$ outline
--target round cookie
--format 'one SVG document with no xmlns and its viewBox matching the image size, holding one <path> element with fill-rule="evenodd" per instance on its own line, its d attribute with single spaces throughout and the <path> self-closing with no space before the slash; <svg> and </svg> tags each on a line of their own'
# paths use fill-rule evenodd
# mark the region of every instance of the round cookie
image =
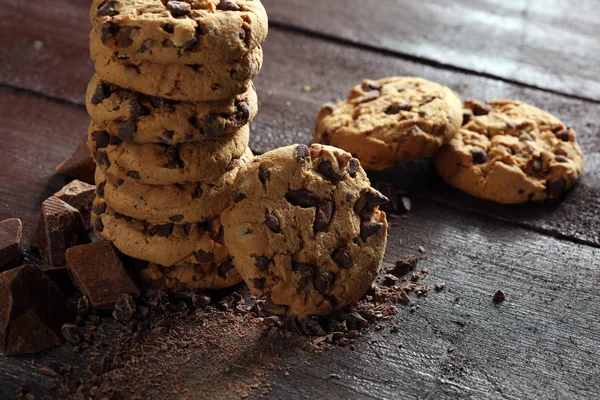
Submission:
<svg viewBox="0 0 600 400">
<path fill-rule="evenodd" d="M 248 126 L 243 127 L 236 133 L 225 138 L 179 144 L 173 146 L 158 144 L 139 144 L 126 142 L 115 136 L 110 135 L 92 123 L 88 135 L 88 146 L 98 166 L 116 180 L 120 179 L 133 181 L 149 185 L 169 185 L 188 182 L 208 182 L 217 180 L 224 174 L 234 169 L 243 155 L 248 152 L 249 130 Z"/>
<path fill-rule="evenodd" d="M 201 64 L 220 62 L 239 58 L 262 43 L 266 38 L 268 31 L 268 21 L 266 11 L 259 0 L 194 0 L 172 1 L 150 0 L 93 0 L 90 12 L 90 18 L 94 28 L 94 35 L 101 39 L 103 43 L 119 55 L 160 63 Z"/>
<path fill-rule="evenodd" d="M 584 165 L 584 157 L 573 130 L 547 112 L 519 101 L 503 100 L 496 100 L 485 103 L 474 101 L 465 101 L 465 124 L 449 144 L 443 147 L 434 157 L 435 166 L 441 177 L 449 184 L 473 196 L 505 204 L 512 204 L 543 200 L 549 198 L 557 198 L 574 186 L 582 174 Z"/>
<path fill-rule="evenodd" d="M 252 83 L 246 92 L 230 99 L 211 102 L 180 102 L 146 95 L 121 88 L 119 86 L 103 82 L 96 74 L 89 83 L 86 96 L 86 107 L 93 121 L 103 130 L 122 139 L 139 143 L 152 143 L 173 144 L 204 140 L 234 133 L 255 118 L 258 109 L 256 92 Z"/>
<path fill-rule="evenodd" d="M 201 290 L 213 290 L 231 287 L 242 282 L 242 279 L 230 258 L 201 264 L 185 264 L 174 266 L 161 266 L 154 263 L 150 263 L 147 268 L 140 271 L 138 275 L 143 287 L 149 290 L 154 290 L 159 289 L 173 292 L 177 292 Z"/>
<path fill-rule="evenodd" d="M 204 183 L 187 183 L 171 185 L 145 185 L 129 180 L 117 179 L 107 176 L 103 169 L 97 167 L 96 174 L 97 194 L 107 202 L 115 211 L 128 216 L 154 223 L 189 223 L 202 222 L 219 216 L 224 209 L 229 205 L 234 188 L 233 184 L 241 166 L 249 161 L 252 156 L 250 150 L 242 157 L 239 164 L 214 182 Z"/>
<path fill-rule="evenodd" d="M 239 172 L 234 202 L 221 216 L 225 232 L 225 242 L 242 277 L 256 296 L 267 296 L 269 307 L 273 312 L 291 314 L 301 317 L 326 313 L 355 301 L 364 295 L 378 274 L 386 246 L 387 224 L 385 213 L 379 211 L 378 206 L 386 203 L 387 199 L 371 187 L 368 179 L 358 160 L 346 152 L 330 146 L 316 145 L 294 145 L 275 150 L 256 157 Z"/>
<path fill-rule="evenodd" d="M 227 259 L 229 256 L 226 248 L 223 243 L 221 223 L 218 218 L 201 223 L 189 224 L 178 224 L 174 223 L 160 224 L 154 224 L 126 216 L 115 211 L 100 198 L 96 198 L 93 204 L 91 217 L 94 228 L 101 237 L 110 242 L 121 252 L 126 255 L 137 259 L 156 263 L 162 265 L 175 265 L 189 263 L 204 263 Z"/>
<path fill-rule="evenodd" d="M 365 169 L 380 170 L 395 166 L 398 162 L 421 158 L 431 155 L 452 138 L 461 125 L 462 119 L 462 106 L 459 97 L 450 89 L 433 82 L 413 77 L 393 77 L 374 81 L 367 80 L 352 89 L 347 100 L 323 106 L 317 119 L 313 141 L 342 148 L 361 160 L 361 164 Z"/>
<path fill-rule="evenodd" d="M 246 92 L 250 86 L 250 82 L 261 70 L 263 56 L 261 46 L 257 47 L 238 59 L 226 62 L 211 64 L 161 64 L 130 58 L 120 59 L 92 35 L 90 39 L 90 53 L 98 76 L 103 80 L 125 88 L 149 95 L 180 101 L 212 101 L 232 98 L 239 94 Z"/>
</svg>

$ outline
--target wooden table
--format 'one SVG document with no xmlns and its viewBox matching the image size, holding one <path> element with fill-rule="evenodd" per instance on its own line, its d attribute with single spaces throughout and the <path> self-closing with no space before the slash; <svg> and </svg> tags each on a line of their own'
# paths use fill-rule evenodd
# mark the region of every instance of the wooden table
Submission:
<svg viewBox="0 0 600 400">
<path fill-rule="evenodd" d="M 519 99 L 548 109 L 576 129 L 586 156 L 586 170 L 580 184 L 560 202 L 515 206 L 500 206 L 468 197 L 442 184 L 427 160 L 410 163 L 372 177 L 382 177 L 410 191 L 414 208 L 409 218 L 390 230 L 386 263 L 425 247 L 431 281 L 445 281 L 447 290 L 420 300 L 416 313 L 400 307 L 398 333 L 370 332 L 354 352 L 340 348 L 312 357 L 310 364 L 297 365 L 287 377 L 272 376 L 272 398 L 600 398 L 600 12 L 597 1 L 519 0 L 410 1 L 392 0 L 264 0 L 271 20 L 263 70 L 256 80 L 260 101 L 260 113 L 252 127 L 252 148 L 256 153 L 296 142 L 309 143 L 319 105 L 344 96 L 350 87 L 363 79 L 409 74 L 437 81 L 454 89 L 463 97 Z M 88 55 L 88 0 L 0 0 L 0 219 L 21 217 L 28 237 L 33 232 L 41 202 L 67 182 L 53 173 L 55 165 L 70 154 L 89 121 L 84 106 L 84 90 L 93 70 Z M 39 394 L 51 383 L 30 361 L 69 360 L 63 348 L 32 357 L 0 357 L 0 398 L 11 398 L 19 386 L 29 382 Z M 496 289 L 505 290 L 508 299 L 499 305 L 491 301 Z M 327 379 L 331 372 L 341 374 L 341 380 Z"/>
</svg>

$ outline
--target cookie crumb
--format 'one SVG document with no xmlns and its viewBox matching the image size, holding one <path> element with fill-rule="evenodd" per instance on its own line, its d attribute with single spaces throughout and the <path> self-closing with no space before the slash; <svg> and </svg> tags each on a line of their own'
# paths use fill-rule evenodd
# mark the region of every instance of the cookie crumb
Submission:
<svg viewBox="0 0 600 400">
<path fill-rule="evenodd" d="M 303 87 L 303 91 L 305 92 L 309 92 L 313 89 L 312 88 L 311 86 L 306 85 Z"/>
<path fill-rule="evenodd" d="M 423 254 L 427 252 L 426 251 L 424 247 L 423 246 L 419 246 L 418 250 Z"/>
<path fill-rule="evenodd" d="M 435 283 L 435 287 L 434 285 L 435 291 L 442 291 L 445 287 L 445 283 L 441 282 Z"/>
<path fill-rule="evenodd" d="M 288 100 L 288 101 L 285 102 L 285 104 L 287 107 L 291 107 L 292 106 L 292 102 Z"/>
</svg>

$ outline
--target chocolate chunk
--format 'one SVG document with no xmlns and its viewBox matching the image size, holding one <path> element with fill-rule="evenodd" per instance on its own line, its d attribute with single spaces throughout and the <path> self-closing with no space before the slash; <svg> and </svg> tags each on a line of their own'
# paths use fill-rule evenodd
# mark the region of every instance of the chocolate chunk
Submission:
<svg viewBox="0 0 600 400">
<path fill-rule="evenodd" d="M 209 114 L 203 119 L 202 126 L 202 130 L 204 134 L 209 137 L 217 137 L 223 135 L 227 129 L 226 122 L 221 116 L 213 114 Z"/>
<path fill-rule="evenodd" d="M 97 86 L 90 100 L 90 101 L 93 105 L 97 105 L 99 104 L 104 100 L 110 97 L 111 96 L 111 92 L 110 85 L 107 84 L 103 82 L 100 82 Z"/>
<path fill-rule="evenodd" d="M 305 263 L 297 262 L 292 262 L 292 271 L 296 272 L 304 276 L 313 276 L 314 272 L 316 268 L 314 265 Z"/>
<path fill-rule="evenodd" d="M 270 230 L 275 233 L 281 233 L 281 231 L 280 222 L 278 218 L 274 213 L 269 210 L 265 210 L 265 223 Z"/>
<path fill-rule="evenodd" d="M 479 116 L 486 115 L 494 111 L 493 107 L 485 103 L 473 100 L 465 102 L 467 106 L 469 106 L 475 116 Z"/>
<path fill-rule="evenodd" d="M 259 179 L 260 181 L 263 185 L 267 183 L 266 182 L 270 180 L 270 170 L 268 169 L 259 168 Z"/>
<path fill-rule="evenodd" d="M 173 34 L 174 32 L 174 25 L 171 23 L 167 23 L 163 25 L 162 28 L 164 31 L 170 34 Z"/>
<path fill-rule="evenodd" d="M 109 144 L 112 145 L 118 145 L 122 143 L 123 141 L 124 140 L 119 137 L 114 135 L 110 135 Z"/>
<path fill-rule="evenodd" d="M 221 264 L 218 268 L 217 273 L 218 271 L 218 276 L 222 278 L 226 278 L 227 274 L 232 270 L 236 267 L 235 266 L 232 260 L 230 259 Z"/>
<path fill-rule="evenodd" d="M 62 336 L 69 342 L 75 345 L 80 344 L 81 340 L 80 330 L 75 324 L 69 323 L 62 325 L 61 332 Z"/>
<path fill-rule="evenodd" d="M 537 173 L 542 172 L 543 170 L 543 160 L 540 158 L 534 158 L 530 163 L 531 170 Z"/>
<path fill-rule="evenodd" d="M 243 124 L 247 123 L 250 118 L 250 109 L 248 103 L 245 101 L 239 101 L 235 103 L 235 104 L 237 111 L 236 115 L 235 113 L 235 119 L 239 122 L 237 123 Z"/>
<path fill-rule="evenodd" d="M 111 16 L 109 17 L 115 16 L 119 14 L 119 12 L 115 10 L 116 0 L 109 0 L 103 4 L 99 7 L 97 12 L 97 16 L 102 17 L 107 16 Z"/>
<path fill-rule="evenodd" d="M 16 218 L 12 218 L 0 222 L 0 271 L 4 271 L 21 265 L 22 259 L 21 245 L 22 233 L 22 224 L 20 220 Z"/>
<path fill-rule="evenodd" d="M 63 341 L 61 331 L 62 326 L 66 323 L 73 322 L 76 317 L 76 311 L 67 298 L 53 282 L 37 267 L 29 265 L 13 269 L 0 274 L 0 329 L 0 352 L 9 355 L 32 353 L 59 346 Z"/>
<path fill-rule="evenodd" d="M 121 28 L 117 25 L 113 23 L 110 22 L 103 25 L 101 33 L 101 40 L 105 45 L 113 39 L 115 35 L 117 35 L 120 29 Z"/>
<path fill-rule="evenodd" d="M 191 7 L 188 3 L 180 1 L 168 1 L 167 4 L 167 8 L 170 12 L 174 18 L 178 18 L 182 17 L 187 16 L 191 13 Z"/>
<path fill-rule="evenodd" d="M 473 159 L 473 163 L 476 164 L 482 164 L 486 162 L 487 158 L 487 153 L 482 149 L 478 147 L 475 148 L 471 150 L 471 154 Z"/>
<path fill-rule="evenodd" d="M 349 253 L 348 251 L 341 249 L 336 249 L 332 255 L 332 259 L 336 262 L 336 264 L 342 268 L 347 269 L 353 267 L 354 264 L 352 258 Z"/>
<path fill-rule="evenodd" d="M 38 268 L 59 287 L 64 294 L 69 295 L 75 292 L 75 289 L 72 282 L 68 271 L 66 267 L 56 267 L 49 265 L 33 265 Z"/>
<path fill-rule="evenodd" d="M 110 136 L 107 132 L 103 131 L 96 131 L 91 134 L 92 141 L 96 144 L 94 145 L 96 150 L 102 149 L 106 147 L 110 144 Z"/>
<path fill-rule="evenodd" d="M 123 294 L 129 294 L 134 297 L 138 297 L 140 292 L 123 267 L 122 263 L 113 247 L 109 242 L 102 241 L 71 248 L 67 251 L 67 267 L 76 286 L 81 293 L 89 299 L 93 308 L 97 310 L 106 310 L 111 309 Z"/>
<path fill-rule="evenodd" d="M 106 182 L 101 182 L 96 186 L 95 190 L 98 197 L 104 197 Z"/>
<path fill-rule="evenodd" d="M 198 42 L 198 39 L 196 38 L 192 38 L 184 43 L 182 47 L 183 50 L 186 51 L 190 51 L 194 49 Z"/>
<path fill-rule="evenodd" d="M 324 295 L 326 294 L 333 288 L 335 277 L 331 272 L 325 272 L 315 277 L 314 281 L 314 285 L 317 291 Z"/>
<path fill-rule="evenodd" d="M 262 256 L 254 256 L 254 263 L 256 267 L 257 267 L 259 271 L 264 272 L 268 270 L 268 267 L 271 261 L 269 258 Z"/>
<path fill-rule="evenodd" d="M 348 167 L 348 171 L 349 175 L 353 178 L 356 177 L 356 173 L 357 173 L 360 167 L 360 163 L 358 159 L 354 158 L 352 158 L 349 162 Z"/>
<path fill-rule="evenodd" d="M 183 168 L 183 163 L 179 156 L 179 152 L 175 146 L 166 146 L 164 153 L 165 156 L 169 159 L 165 165 L 164 168 L 170 169 L 174 169 Z"/>
<path fill-rule="evenodd" d="M 569 160 L 566 156 L 562 155 L 556 155 L 555 158 L 556 161 L 560 163 L 565 163 L 569 162 Z"/>
<path fill-rule="evenodd" d="M 142 104 L 141 98 L 138 94 L 130 97 L 129 104 L 130 105 L 129 116 L 132 118 L 138 118 L 150 115 L 150 110 Z"/>
<path fill-rule="evenodd" d="M 77 312 L 80 317 L 84 318 L 90 315 L 90 303 L 87 297 L 86 296 L 82 296 L 78 299 L 77 306 Z"/>
<path fill-rule="evenodd" d="M 297 190 L 291 190 L 287 192 L 286 197 L 287 201 L 296 206 L 299 206 L 305 208 L 313 207 L 320 203 L 321 199 L 307 189 L 301 189 Z"/>
<path fill-rule="evenodd" d="M 89 214 L 96 192 L 100 192 L 99 196 L 103 196 L 103 193 L 105 182 L 100 183 L 97 187 L 88 184 L 78 180 L 74 180 L 60 190 L 53 196 L 60 199 L 78 210 L 81 214 L 87 228 L 89 225 Z"/>
<path fill-rule="evenodd" d="M 127 174 L 127 176 L 132 178 L 133 179 L 137 180 L 141 179 L 140 173 L 137 171 L 128 171 Z"/>
<path fill-rule="evenodd" d="M 377 207 L 387 204 L 389 200 L 387 197 L 376 191 L 372 191 L 374 192 L 366 192 L 365 197 L 365 207 L 369 209 L 374 209 Z"/>
<path fill-rule="evenodd" d="M 217 8 L 220 10 L 225 11 L 240 11 L 241 9 L 234 1 L 230 0 L 220 0 L 220 2 Z"/>
<path fill-rule="evenodd" d="M 108 169 L 111 165 L 111 163 L 108 156 L 106 152 L 97 152 L 96 159 L 97 163 L 101 166 Z"/>
<path fill-rule="evenodd" d="M 179 214 L 177 215 L 176 215 L 169 217 L 169 220 L 176 223 L 180 222 L 184 219 L 184 215 L 180 214 Z"/>
<path fill-rule="evenodd" d="M 463 110 L 463 115 L 462 126 L 463 126 L 469 123 L 471 120 L 473 116 L 473 114 L 471 110 Z"/>
<path fill-rule="evenodd" d="M 570 139 L 569 130 L 565 129 L 554 132 L 554 134 L 558 139 L 559 139 L 565 142 L 568 142 Z"/>
<path fill-rule="evenodd" d="M 156 235 L 160 237 L 166 237 L 170 236 L 173 232 L 174 228 L 174 224 L 168 223 L 170 224 L 161 224 L 152 226 L 149 231 L 152 236 Z"/>
<path fill-rule="evenodd" d="M 126 182 L 123 179 L 119 178 L 116 182 L 117 186 L 121 186 Z"/>
<path fill-rule="evenodd" d="M 310 150 L 308 146 L 301 144 L 297 146 L 296 156 L 296 160 L 298 164 L 303 164 L 309 157 L 310 159 Z"/>
<path fill-rule="evenodd" d="M 320 162 L 317 168 L 318 172 L 334 183 L 338 182 L 344 177 L 340 173 L 335 171 L 333 167 L 333 163 L 329 160 L 324 160 Z"/>
<path fill-rule="evenodd" d="M 65 264 L 65 252 L 70 247 L 91 242 L 86 231 L 82 217 L 79 211 L 63 201 L 55 197 L 51 197 L 42 203 L 40 218 L 32 245 L 38 249 L 41 257 L 49 264 L 55 266 L 61 266 Z"/>
<path fill-rule="evenodd" d="M 128 294 L 123 294 L 116 303 L 112 314 L 115 320 L 122 322 L 126 322 L 130 321 L 134 314 L 136 310 L 136 303 L 132 296 Z"/>
<path fill-rule="evenodd" d="M 494 302 L 498 303 L 502 302 L 506 299 L 506 295 L 504 291 L 500 290 L 498 290 L 494 293 L 493 300 Z"/>
<path fill-rule="evenodd" d="M 133 119 L 124 121 L 118 122 L 118 129 L 117 133 L 119 138 L 126 142 L 133 142 L 137 131 L 137 122 Z"/>
<path fill-rule="evenodd" d="M 204 36 L 210 33 L 210 30 L 206 27 L 202 25 L 198 24 L 195 30 L 197 35 L 202 36 Z"/>
<path fill-rule="evenodd" d="M 368 221 L 362 221 L 360 225 L 360 237 L 361 237 L 363 241 L 365 241 L 371 236 L 377 234 L 384 224 L 376 222 Z"/>
<path fill-rule="evenodd" d="M 205 263 L 212 262 L 214 259 L 214 253 L 201 250 L 194 252 L 194 254 L 195 258 L 198 263 Z"/>
<path fill-rule="evenodd" d="M 567 183 L 566 179 L 561 177 L 561 178 L 551 182 L 547 182 L 547 190 L 549 195 L 553 197 L 558 197 L 564 193 L 566 191 Z"/>
<path fill-rule="evenodd" d="M 314 232 L 316 233 L 325 231 L 328 227 L 332 218 L 333 212 L 333 202 L 329 200 L 324 200 L 317 206 L 316 211 L 314 226 Z"/>
<path fill-rule="evenodd" d="M 78 145 L 72 154 L 58 165 L 55 170 L 57 174 L 66 176 L 80 180 L 87 183 L 94 183 L 94 177 L 96 165 L 87 145 L 88 135 L 89 134 L 85 133 L 82 136 Z"/>
<path fill-rule="evenodd" d="M 202 198 L 203 190 L 199 183 L 198 185 L 194 191 L 192 197 L 194 200 Z"/>
<path fill-rule="evenodd" d="M 266 278 L 252 278 L 251 281 L 252 285 L 258 290 L 263 290 L 265 286 L 266 282 Z"/>
<path fill-rule="evenodd" d="M 186 64 L 186 66 L 194 70 L 195 71 L 197 71 L 205 65 L 202 64 Z"/>
<path fill-rule="evenodd" d="M 119 30 L 118 34 L 118 38 L 119 44 L 121 47 L 126 48 L 132 45 L 133 44 L 133 40 L 131 38 L 131 34 L 133 30 L 138 28 L 130 27 L 121 27 Z"/>
<path fill-rule="evenodd" d="M 106 203 L 100 203 L 99 205 L 92 207 L 92 212 L 97 215 L 105 214 L 107 207 Z"/>
<path fill-rule="evenodd" d="M 410 104 L 406 103 L 401 103 L 395 102 L 389 106 L 388 107 L 385 111 L 386 114 L 391 115 L 399 113 L 401 111 L 411 111 L 412 108 Z"/>
<path fill-rule="evenodd" d="M 245 194 L 238 191 L 235 191 L 233 195 L 233 198 L 235 203 L 239 203 L 245 199 L 246 197 L 246 195 Z"/>
</svg>

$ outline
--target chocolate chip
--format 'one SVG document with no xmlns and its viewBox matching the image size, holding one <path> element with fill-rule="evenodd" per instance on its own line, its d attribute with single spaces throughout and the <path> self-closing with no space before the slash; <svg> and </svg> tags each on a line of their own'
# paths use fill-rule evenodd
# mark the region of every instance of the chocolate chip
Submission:
<svg viewBox="0 0 600 400">
<path fill-rule="evenodd" d="M 191 8 L 190 4 L 180 1 L 168 1 L 167 4 L 167 8 L 170 12 L 174 18 L 178 18 L 182 17 L 187 16 L 191 13 Z"/>
<path fill-rule="evenodd" d="M 385 111 L 386 114 L 391 115 L 399 113 L 401 111 L 409 111 L 413 108 L 407 103 L 401 103 L 395 102 L 389 106 L 388 107 Z"/>
<path fill-rule="evenodd" d="M 174 25 L 171 23 L 167 23 L 163 25 L 162 28 L 164 31 L 170 34 L 173 34 L 174 32 Z"/>
<path fill-rule="evenodd" d="M 227 128 L 224 119 L 218 115 L 210 114 L 203 119 L 202 128 L 202 132 L 207 136 L 212 137 L 216 137 L 220 136 L 224 134 Z"/>
<path fill-rule="evenodd" d="M 86 317 L 90 314 L 90 303 L 87 297 L 83 296 L 78 299 L 77 305 L 77 309 L 78 315 L 85 318 Z"/>
<path fill-rule="evenodd" d="M 264 169 L 260 168 L 259 171 L 259 179 L 260 181 L 263 185 L 267 183 L 266 182 L 270 180 L 270 170 L 268 169 Z"/>
<path fill-rule="evenodd" d="M 324 200 L 317 206 L 314 225 L 314 233 L 325 231 L 328 227 L 332 217 L 333 211 L 333 202 L 329 200 Z"/>
<path fill-rule="evenodd" d="M 110 97 L 112 93 L 109 85 L 103 82 L 100 82 L 97 86 L 90 100 L 90 102 L 94 105 L 100 104 L 102 101 Z"/>
<path fill-rule="evenodd" d="M 562 155 L 556 155 L 555 158 L 556 161 L 560 163 L 565 163 L 569 162 L 569 160 L 566 156 Z"/>
<path fill-rule="evenodd" d="M 95 146 L 96 150 L 104 148 L 108 146 L 110 142 L 110 136 L 107 132 L 103 131 L 97 131 L 92 133 L 92 140 L 95 144 Z"/>
<path fill-rule="evenodd" d="M 232 260 L 230 259 L 221 264 L 218 268 L 217 273 L 218 271 L 218 276 L 222 278 L 226 278 L 227 274 L 232 270 L 236 267 L 235 266 Z"/>
<path fill-rule="evenodd" d="M 308 146 L 301 144 L 297 146 L 296 159 L 298 164 L 303 164 L 310 156 L 310 150 Z"/>
<path fill-rule="evenodd" d="M 368 221 L 362 221 L 360 225 L 360 237 L 361 237 L 363 241 L 365 241 L 371 236 L 377 234 L 384 224 L 376 222 Z"/>
<path fill-rule="evenodd" d="M 356 177 L 356 173 L 358 172 L 360 165 L 359 159 L 353 158 L 349 161 L 348 167 L 348 171 L 349 175 L 353 178 Z"/>
<path fill-rule="evenodd" d="M 209 29 L 199 24 L 198 24 L 195 30 L 196 34 L 202 36 L 204 36 L 210 33 Z"/>
<path fill-rule="evenodd" d="M 365 80 L 361 85 L 361 87 L 365 92 L 382 90 L 383 85 L 378 82 L 370 80 Z"/>
<path fill-rule="evenodd" d="M 230 0 L 220 0 L 220 2 L 217 8 L 220 10 L 225 11 L 240 11 L 241 9 L 234 1 Z"/>
<path fill-rule="evenodd" d="M 195 259 L 196 259 L 198 263 L 205 263 L 212 262 L 214 259 L 214 253 L 201 250 L 194 252 Z"/>
<path fill-rule="evenodd" d="M 480 116 L 487 115 L 492 112 L 494 111 L 493 107 L 485 103 L 484 103 L 477 101 L 472 101 L 471 104 L 471 111 L 472 109 L 474 115 L 476 116 Z"/>
<path fill-rule="evenodd" d="M 246 198 L 246 195 L 244 193 L 237 191 L 235 191 L 233 196 L 235 204 L 236 203 L 238 203 L 242 201 Z"/>
<path fill-rule="evenodd" d="M 538 173 L 543 171 L 543 160 L 540 158 L 536 158 L 531 161 L 531 168 L 534 172 Z"/>
<path fill-rule="evenodd" d="M 381 95 L 379 91 L 374 90 L 369 92 L 368 92 L 363 96 L 355 100 L 356 105 L 357 104 L 362 104 L 373 101 L 374 100 L 380 97 L 380 95 Z"/>
<path fill-rule="evenodd" d="M 149 231 L 152 236 L 156 235 L 160 237 L 166 237 L 170 236 L 173 232 L 174 226 L 175 225 L 170 223 L 168 224 L 161 224 L 152 226 Z"/>
<path fill-rule="evenodd" d="M 235 104 L 237 111 L 235 115 L 236 116 L 236 120 L 240 123 L 246 123 L 250 118 L 250 108 L 247 102 L 245 101 L 239 101 L 235 103 Z"/>
<path fill-rule="evenodd" d="M 568 142 L 570 139 L 569 130 L 565 129 L 561 130 L 560 130 L 554 133 L 557 138 L 565 142 Z"/>
<path fill-rule="evenodd" d="M 521 134 L 519 137 L 520 142 L 521 141 L 526 141 L 533 142 L 534 140 L 529 134 L 525 133 Z"/>
<path fill-rule="evenodd" d="M 184 216 L 180 214 L 178 215 L 176 215 L 169 217 L 169 220 L 176 223 L 181 222 L 184 218 Z"/>
<path fill-rule="evenodd" d="M 193 225 L 189 223 L 187 224 L 183 224 L 182 226 L 183 232 L 186 237 L 188 236 L 191 230 L 192 226 Z"/>
<path fill-rule="evenodd" d="M 119 178 L 116 182 L 117 186 L 121 186 L 126 182 L 123 179 Z"/>
<path fill-rule="evenodd" d="M 127 172 L 127 176 L 133 178 L 131 179 L 140 180 L 141 178 L 140 173 L 138 171 L 134 171 L 132 170 Z"/>
<path fill-rule="evenodd" d="M 280 222 L 276 215 L 272 212 L 270 210 L 266 210 L 265 213 L 265 223 L 273 233 L 281 233 L 281 229 Z"/>
<path fill-rule="evenodd" d="M 194 49 L 198 42 L 198 39 L 196 38 L 192 38 L 184 43 L 182 47 L 183 50 L 186 51 L 190 51 Z"/>
<path fill-rule="evenodd" d="M 192 198 L 195 200 L 201 198 L 203 194 L 203 190 L 199 183 L 198 185 L 194 191 L 192 195 Z"/>
<path fill-rule="evenodd" d="M 286 197 L 287 201 L 296 206 L 299 206 L 305 208 L 313 207 L 319 204 L 321 199 L 307 189 L 300 189 L 298 190 L 291 190 L 287 192 Z"/>
<path fill-rule="evenodd" d="M 205 65 L 202 64 L 187 64 L 185 65 L 195 71 L 197 71 Z"/>
<path fill-rule="evenodd" d="M 80 330 L 76 325 L 71 323 L 67 323 L 62 326 L 61 331 L 62 336 L 70 343 L 76 345 L 80 343 L 81 341 Z"/>
<path fill-rule="evenodd" d="M 104 196 L 104 193 L 106 182 L 100 182 L 96 187 L 96 192 L 97 196 L 102 197 Z"/>
<path fill-rule="evenodd" d="M 95 231 L 100 232 L 101 232 L 104 230 L 104 226 L 102 221 L 99 217 L 98 219 L 96 219 L 94 223 L 94 227 Z"/>
<path fill-rule="evenodd" d="M 470 122 L 472 118 L 473 114 L 470 110 L 465 110 L 464 112 L 463 110 L 463 115 L 462 126 L 463 126 Z"/>
<path fill-rule="evenodd" d="M 111 23 L 107 23 L 103 25 L 101 35 L 101 41 L 105 44 L 112 40 L 115 35 L 118 34 L 119 30 L 119 26 L 115 24 Z"/>
<path fill-rule="evenodd" d="M 165 165 L 164 168 L 170 169 L 174 169 L 183 168 L 183 163 L 181 159 L 179 157 L 179 153 L 176 147 L 174 146 L 168 146 L 165 148 L 164 155 L 169 159 Z"/>
<path fill-rule="evenodd" d="M 162 136 L 170 140 L 172 140 L 172 139 L 174 135 L 174 131 L 164 131 L 162 134 Z"/>
<path fill-rule="evenodd" d="M 268 267 L 271 261 L 269 258 L 262 256 L 254 256 L 254 263 L 256 267 L 257 267 L 259 271 L 264 272 L 268 270 Z"/>
<path fill-rule="evenodd" d="M 506 298 L 506 296 L 505 292 L 501 290 L 497 290 L 494 294 L 493 297 L 493 301 L 497 303 L 503 302 Z"/>
<path fill-rule="evenodd" d="M 132 95 L 129 101 L 130 108 L 129 113 L 130 118 L 138 118 L 144 116 L 150 115 L 150 110 L 142 104 L 140 96 Z"/>
<path fill-rule="evenodd" d="M 314 281 L 314 285 L 317 291 L 324 295 L 328 293 L 333 287 L 335 278 L 331 272 L 325 272 L 315 277 Z"/>
<path fill-rule="evenodd" d="M 127 294 L 123 294 L 116 303 L 112 314 L 115 320 L 122 322 L 126 322 L 130 321 L 134 314 L 136 310 L 136 305 L 135 301 L 131 295 Z"/>
<path fill-rule="evenodd" d="M 129 142 L 133 142 L 134 140 L 137 129 L 137 124 L 134 118 L 126 121 L 122 121 L 118 123 L 118 136 L 124 141 Z"/>
<path fill-rule="evenodd" d="M 566 191 L 567 183 L 566 179 L 561 177 L 561 178 L 551 182 L 547 182 L 547 190 L 550 196 L 557 197 L 561 195 Z"/>
<path fill-rule="evenodd" d="M 122 143 L 123 141 L 122 139 L 117 136 L 111 135 L 110 134 L 109 144 L 112 145 L 118 145 Z"/>
<path fill-rule="evenodd" d="M 95 206 L 92 208 L 92 212 L 97 215 L 100 215 L 105 213 L 106 212 L 107 204 L 105 203 L 100 203 L 99 205 Z"/>
<path fill-rule="evenodd" d="M 266 278 L 252 278 L 251 281 L 252 285 L 257 289 L 259 290 L 263 290 L 265 286 L 266 282 Z"/>
<path fill-rule="evenodd" d="M 305 263 L 297 262 L 292 262 L 292 271 L 296 272 L 304 276 L 312 276 L 316 267 L 314 265 Z"/>
<path fill-rule="evenodd" d="M 320 173 L 328 179 L 335 183 L 339 182 L 342 178 L 342 174 L 335 171 L 333 167 L 333 163 L 329 160 L 324 160 L 319 163 L 317 169 L 319 173 Z"/>
<path fill-rule="evenodd" d="M 376 191 L 372 191 L 374 192 L 366 192 L 365 195 L 365 201 L 366 199 L 365 206 L 366 208 L 371 209 L 382 206 L 388 203 L 389 199 L 387 197 Z"/>
<path fill-rule="evenodd" d="M 131 34 L 133 30 L 138 28 L 128 27 L 123 27 L 119 29 L 118 37 L 119 45 L 124 48 L 126 48 L 132 45 L 133 44 L 133 40 L 131 38 Z"/>
<path fill-rule="evenodd" d="M 353 267 L 353 261 L 348 251 L 341 249 L 336 249 L 332 255 L 332 258 L 336 263 L 339 267 L 347 269 Z"/>
<path fill-rule="evenodd" d="M 482 149 L 478 147 L 477 147 L 473 149 L 472 148 L 471 153 L 474 164 L 483 164 L 487 159 L 487 153 Z"/>
<path fill-rule="evenodd" d="M 98 165 L 108 168 L 110 167 L 111 163 L 108 157 L 107 153 L 103 152 L 97 152 L 96 160 L 97 160 Z"/>
<path fill-rule="evenodd" d="M 109 17 L 115 16 L 119 14 L 119 12 L 115 10 L 116 0 L 110 0 L 99 7 L 97 12 L 97 16 L 102 17 L 107 16 L 111 16 Z"/>
</svg>

